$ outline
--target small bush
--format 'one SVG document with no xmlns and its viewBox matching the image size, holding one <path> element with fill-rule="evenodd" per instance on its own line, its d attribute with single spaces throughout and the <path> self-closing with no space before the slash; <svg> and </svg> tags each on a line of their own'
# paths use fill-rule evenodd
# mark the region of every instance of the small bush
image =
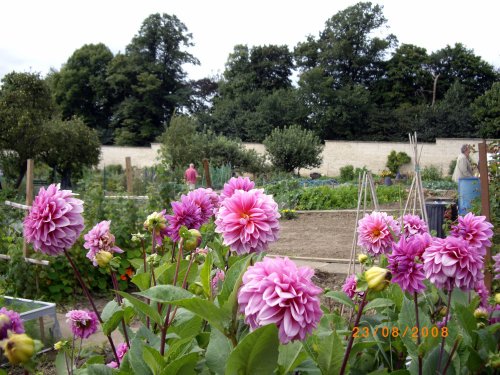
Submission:
<svg viewBox="0 0 500 375">
<path fill-rule="evenodd" d="M 354 171 L 354 167 L 351 165 L 347 165 L 345 166 L 340 168 L 340 181 L 342 182 L 346 182 L 354 180 L 355 176 Z"/>
<path fill-rule="evenodd" d="M 392 177 L 394 177 L 397 173 L 402 165 L 409 163 L 411 161 L 411 157 L 407 154 L 404 152 L 397 152 L 393 150 L 392 150 L 388 157 L 386 165 L 393 175 Z"/>
<path fill-rule="evenodd" d="M 440 170 L 435 166 L 434 165 L 430 165 L 423 168 L 421 172 L 421 176 L 422 180 L 427 181 L 438 181 L 442 179 L 442 174 Z"/>
</svg>

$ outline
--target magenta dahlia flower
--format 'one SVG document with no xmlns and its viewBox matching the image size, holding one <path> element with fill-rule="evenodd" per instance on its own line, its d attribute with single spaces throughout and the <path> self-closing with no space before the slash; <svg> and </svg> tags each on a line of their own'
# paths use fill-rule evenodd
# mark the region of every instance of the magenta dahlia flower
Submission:
<svg viewBox="0 0 500 375">
<path fill-rule="evenodd" d="M 274 324 L 278 326 L 280 342 L 284 344 L 294 340 L 302 340 L 315 329 L 323 314 L 320 308 L 319 294 L 323 291 L 311 281 L 314 271 L 309 266 L 299 267 L 293 262 L 287 258 L 273 258 L 267 257 L 249 267 L 243 276 L 242 285 L 238 293 L 239 310 L 245 317 L 246 323 L 250 325 L 251 330 L 270 324 Z"/>
<path fill-rule="evenodd" d="M 494 266 L 495 279 L 500 279 L 500 253 L 499 253 L 491 258 L 495 261 Z"/>
<path fill-rule="evenodd" d="M 221 200 L 229 198 L 233 195 L 236 190 L 241 190 L 248 191 L 253 190 L 255 186 L 254 182 L 247 177 L 232 177 L 228 182 L 224 184 L 224 187 L 221 193 Z"/>
<path fill-rule="evenodd" d="M 8 331 L 11 331 L 17 334 L 25 333 L 23 322 L 19 314 L 15 311 L 9 310 L 4 307 L 0 308 L 0 340 L 4 340 L 4 339 L 8 338 Z"/>
<path fill-rule="evenodd" d="M 92 261 L 94 266 L 98 266 L 96 259 L 96 254 L 101 251 L 105 251 L 111 253 L 123 253 L 123 250 L 116 246 L 115 245 L 115 239 L 114 235 L 110 233 L 110 225 L 111 221 L 102 221 L 94 226 L 88 233 L 84 235 L 85 242 L 83 246 L 89 250 L 85 256 Z"/>
<path fill-rule="evenodd" d="M 474 290 L 475 281 L 482 278 L 483 260 L 483 256 L 474 247 L 470 246 L 468 242 L 460 238 L 449 236 L 444 239 L 438 238 L 434 238 L 432 243 L 425 251 L 423 255 L 424 267 L 424 271 L 426 278 L 430 280 L 436 287 L 451 290 L 455 287 L 461 288 L 463 290 Z"/>
<path fill-rule="evenodd" d="M 491 239 L 493 235 L 492 229 L 493 225 L 487 221 L 485 216 L 476 216 L 472 213 L 469 213 L 464 216 L 458 216 L 458 223 L 452 227 L 451 235 L 462 238 L 468 242 L 470 246 L 476 247 L 483 256 L 486 254 L 486 248 L 491 246 Z"/>
<path fill-rule="evenodd" d="M 200 214 L 201 220 L 203 224 L 209 221 L 212 216 L 213 216 L 215 207 L 214 204 L 215 199 L 219 200 L 217 194 L 210 189 L 201 188 L 188 192 L 187 198 L 192 200 L 200 209 Z M 207 191 L 210 190 L 211 192 Z"/>
<path fill-rule="evenodd" d="M 226 198 L 221 204 L 215 221 L 216 227 L 215 231 L 222 234 L 224 240 L 224 244 L 230 246 L 231 250 L 235 251 L 240 255 L 245 253 L 260 252 L 266 250 L 270 243 L 278 239 L 279 225 L 279 218 L 280 216 L 277 203 L 273 200 L 271 196 L 264 194 L 263 189 L 254 189 L 249 191 L 240 190 L 236 190 L 230 198 Z"/>
<path fill-rule="evenodd" d="M 417 235 L 407 238 L 401 237 L 398 243 L 393 244 L 393 250 L 388 259 L 389 263 L 388 268 L 392 274 L 392 282 L 398 283 L 403 291 L 406 291 L 410 293 L 425 291 L 425 286 L 423 282 L 425 278 L 421 261 L 420 256 L 424 251 L 427 246 L 426 245 L 425 237 L 417 234 Z"/>
<path fill-rule="evenodd" d="M 194 201 L 183 195 L 180 202 L 172 202 L 171 204 L 173 211 L 173 215 L 166 215 L 169 225 L 167 229 L 168 236 L 176 243 L 180 240 L 179 231 L 181 226 L 185 226 L 189 229 L 199 229 L 203 222 L 201 216 L 201 209 Z"/>
<path fill-rule="evenodd" d="M 483 277 L 475 282 L 474 289 L 474 290 L 478 295 L 480 298 L 480 306 L 483 307 L 488 307 L 489 303 L 488 304 L 489 293 L 488 289 L 485 284 Z"/>
<path fill-rule="evenodd" d="M 351 299 L 354 299 L 355 295 L 356 295 L 357 283 L 356 275 L 352 274 L 346 278 L 344 285 L 342 287 L 342 291 L 348 295 Z"/>
<path fill-rule="evenodd" d="M 403 228 L 402 230 L 405 236 L 409 236 L 413 235 L 418 234 L 428 233 L 428 227 L 424 220 L 422 220 L 418 215 L 408 214 L 403 216 Z"/>
<path fill-rule="evenodd" d="M 97 315 L 93 312 L 84 310 L 71 310 L 66 314 L 67 320 L 75 337 L 85 339 L 87 338 L 96 332 L 98 327 L 98 319 Z"/>
<path fill-rule="evenodd" d="M 400 236 L 400 224 L 391 216 L 384 212 L 379 212 L 375 211 L 370 214 L 365 214 L 365 217 L 359 220 L 357 229 L 358 235 L 358 245 L 366 249 L 367 253 L 373 256 L 377 256 L 389 252 L 396 237 Z"/>
<path fill-rule="evenodd" d="M 116 349 L 116 352 L 119 362 L 113 361 L 107 364 L 106 366 L 113 368 L 119 368 L 119 363 L 121 363 L 123 359 L 123 358 L 128 351 L 129 349 L 128 345 L 125 343 L 120 343 Z"/>
<path fill-rule="evenodd" d="M 83 208 L 83 201 L 76 199 L 71 191 L 67 190 L 60 190 L 59 185 L 51 184 L 46 190 L 42 187 L 35 199 L 27 217 L 24 220 L 24 237 L 28 243 L 32 243 L 35 251 L 39 251 L 48 255 L 60 255 L 67 249 L 71 248 L 78 238 L 84 227 L 84 220 L 82 216 Z"/>
</svg>

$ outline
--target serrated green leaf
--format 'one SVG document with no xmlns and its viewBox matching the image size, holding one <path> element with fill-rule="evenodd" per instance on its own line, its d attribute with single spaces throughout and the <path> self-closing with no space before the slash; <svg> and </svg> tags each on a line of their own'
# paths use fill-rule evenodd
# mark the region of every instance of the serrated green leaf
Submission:
<svg viewBox="0 0 500 375">
<path fill-rule="evenodd" d="M 127 293 L 122 291 L 118 291 L 118 293 L 129 301 L 138 311 L 147 316 L 154 322 L 161 326 L 163 323 L 162 319 L 157 310 L 151 306 L 135 297 Z"/>
<path fill-rule="evenodd" d="M 233 347 L 229 339 L 218 330 L 212 330 L 210 334 L 210 340 L 205 354 L 206 362 L 207 367 L 214 373 L 217 375 L 224 375 L 225 367 L 230 353 Z"/>
<path fill-rule="evenodd" d="M 225 375 L 244 375 L 267 374 L 272 374 L 276 368 L 279 353 L 278 350 L 279 343 L 278 336 L 278 329 L 273 323 L 259 328 L 245 336 L 229 355 L 226 367 Z"/>
<path fill-rule="evenodd" d="M 165 368 L 161 373 L 161 375 L 196 375 L 195 368 L 198 362 L 199 354 L 197 353 L 189 353 L 185 355 L 176 359 L 170 363 Z"/>
<path fill-rule="evenodd" d="M 171 285 L 158 285 L 150 288 L 144 291 L 135 293 L 135 294 L 149 299 L 156 302 L 163 303 L 167 303 L 172 301 L 190 298 L 195 296 L 193 294 L 183 288 Z"/>
<path fill-rule="evenodd" d="M 284 375 L 291 373 L 303 362 L 309 357 L 305 350 L 301 342 L 295 341 L 296 342 L 291 342 L 285 345 L 280 345 L 279 347 L 278 366 L 279 364 L 278 374 Z"/>
<path fill-rule="evenodd" d="M 330 298 L 345 305 L 349 307 L 354 308 L 354 303 L 351 298 L 350 299 L 348 295 L 343 292 L 339 291 L 331 291 L 324 294 L 324 297 Z"/>
<path fill-rule="evenodd" d="M 318 344 L 318 352 L 317 363 L 323 374 L 335 374 L 340 373 L 340 369 L 343 361 L 344 355 L 345 350 L 341 340 L 335 331 L 329 336 L 323 337 L 319 337 Z"/>
<path fill-rule="evenodd" d="M 220 306 L 224 306 L 227 300 L 228 301 L 230 297 L 239 287 L 243 273 L 245 272 L 249 265 L 252 258 L 252 254 L 250 254 L 240 259 L 234 264 L 232 265 L 226 273 L 222 289 L 219 294 L 217 298 Z"/>
<path fill-rule="evenodd" d="M 118 310 L 107 320 L 106 320 L 102 326 L 103 333 L 106 335 L 109 335 L 115 330 L 122 320 L 124 316 L 124 314 L 123 310 Z"/>
<path fill-rule="evenodd" d="M 147 363 L 144 360 L 143 355 L 146 346 L 141 340 L 135 339 L 131 341 L 131 346 L 127 353 L 128 361 L 132 370 L 134 374 L 149 375 L 153 375 L 153 374 Z"/>
<path fill-rule="evenodd" d="M 154 375 L 159 374 L 164 367 L 165 367 L 166 363 L 163 357 L 156 349 L 149 346 L 144 346 L 143 358 L 145 362 L 149 367 Z"/>
<path fill-rule="evenodd" d="M 141 291 L 145 290 L 149 288 L 151 284 L 151 274 L 147 273 L 141 273 L 134 275 L 131 280 L 131 282 L 137 286 Z"/>
<path fill-rule="evenodd" d="M 375 298 L 375 299 L 371 301 L 365 306 L 363 310 L 368 311 L 370 309 L 375 309 L 379 308 L 393 306 L 395 302 L 390 299 L 382 298 Z"/>
</svg>

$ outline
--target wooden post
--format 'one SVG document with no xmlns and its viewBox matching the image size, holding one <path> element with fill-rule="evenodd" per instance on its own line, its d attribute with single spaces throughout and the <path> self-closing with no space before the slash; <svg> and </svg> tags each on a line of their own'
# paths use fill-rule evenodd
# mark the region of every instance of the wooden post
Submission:
<svg viewBox="0 0 500 375">
<path fill-rule="evenodd" d="M 486 142 L 484 139 L 483 142 L 479 144 L 479 166 L 480 178 L 481 200 L 481 215 L 485 216 L 487 221 L 491 221 L 490 212 L 489 180 L 488 168 L 487 161 L 487 147 Z M 492 280 L 492 276 L 490 271 L 485 267 L 484 281 L 487 289 L 491 292 Z M 491 261 L 491 248 L 486 248 L 485 264 L 489 264 Z"/>
<path fill-rule="evenodd" d="M 34 176 L 34 161 L 33 159 L 29 159 L 27 160 L 26 183 L 26 204 L 27 206 L 31 206 L 33 202 L 34 188 L 33 184 Z M 28 257 L 28 248 L 27 243 L 25 239 L 23 239 L 23 255 L 24 257 Z"/>
<path fill-rule="evenodd" d="M 211 180 L 209 166 L 209 162 L 207 158 L 203 159 L 203 164 L 206 181 L 207 188 L 212 188 L 212 184 Z"/>
<path fill-rule="evenodd" d="M 129 196 L 133 195 L 133 175 L 132 170 L 131 157 L 127 157 L 125 158 L 126 162 L 126 177 L 127 189 L 127 193 Z"/>
</svg>

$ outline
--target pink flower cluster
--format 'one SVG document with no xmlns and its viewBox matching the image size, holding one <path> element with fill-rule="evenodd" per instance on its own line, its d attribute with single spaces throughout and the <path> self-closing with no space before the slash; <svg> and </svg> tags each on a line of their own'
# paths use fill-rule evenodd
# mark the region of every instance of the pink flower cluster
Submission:
<svg viewBox="0 0 500 375">
<path fill-rule="evenodd" d="M 71 248 L 78 238 L 84 227 L 84 221 L 82 216 L 83 208 L 83 201 L 76 199 L 71 191 L 67 190 L 60 190 L 58 185 L 52 184 L 46 190 L 42 187 L 35 199 L 27 217 L 24 220 L 24 236 L 28 243 L 32 243 L 35 250 L 50 255 L 60 255 L 67 249 Z"/>
<path fill-rule="evenodd" d="M 243 277 L 242 285 L 238 293 L 239 310 L 245 316 L 245 320 L 252 330 L 270 324 L 277 324 L 280 342 L 284 344 L 294 340 L 302 340 L 315 329 L 323 314 L 320 308 L 319 294 L 323 291 L 311 282 L 314 271 L 308 267 L 297 267 L 295 263 L 287 258 L 273 258 L 267 257 L 263 260 L 248 268 Z"/>
<path fill-rule="evenodd" d="M 403 215 L 403 234 L 406 236 L 411 236 L 417 234 L 421 234 L 428 233 L 428 227 L 424 220 L 423 220 L 417 215 L 409 214 Z"/>
<path fill-rule="evenodd" d="M 278 220 L 280 216 L 277 203 L 273 200 L 271 196 L 264 194 L 263 189 L 253 189 L 249 191 L 241 190 L 235 190 L 233 195 L 223 200 L 220 207 L 215 221 L 216 227 L 215 231 L 222 234 L 225 245 L 230 246 L 231 250 L 235 251 L 239 254 L 258 252 L 265 251 L 270 243 L 278 239 L 279 225 Z"/>
<path fill-rule="evenodd" d="M 352 274 L 346 278 L 344 285 L 342 287 L 342 291 L 347 294 L 348 297 L 352 299 L 356 296 L 357 282 L 356 275 Z"/>
<path fill-rule="evenodd" d="M 107 364 L 106 366 L 113 368 L 119 368 L 120 363 L 122 362 L 123 358 L 128 351 L 129 349 L 128 345 L 126 343 L 123 343 L 119 344 L 116 350 L 117 355 L 118 357 L 119 363 L 118 363 L 115 361 L 113 361 Z"/>
<path fill-rule="evenodd" d="M 400 234 L 400 224 L 391 216 L 384 212 L 379 212 L 375 211 L 370 214 L 365 214 L 365 217 L 359 220 L 357 229 L 358 235 L 358 245 L 364 248 L 369 255 L 376 256 L 387 253 L 391 250 L 392 244 Z"/>
<path fill-rule="evenodd" d="M 69 323 L 74 336 L 78 338 L 86 339 L 97 331 L 98 325 L 98 319 L 97 315 L 93 312 L 85 310 L 70 310 L 66 315 L 68 324 Z"/>
<path fill-rule="evenodd" d="M 110 232 L 110 227 L 111 221 L 102 221 L 96 225 L 84 236 L 85 242 L 83 246 L 89 250 L 85 256 L 92 261 L 94 266 L 98 266 L 96 259 L 96 254 L 102 251 L 113 253 L 123 253 L 123 250 L 116 246 L 115 245 L 115 237 Z"/>
<path fill-rule="evenodd" d="M 8 336 L 8 330 L 18 334 L 24 333 L 25 331 L 22 319 L 18 313 L 14 311 L 6 309 L 4 306 L 0 310 L 0 340 L 5 340 Z"/>
</svg>

